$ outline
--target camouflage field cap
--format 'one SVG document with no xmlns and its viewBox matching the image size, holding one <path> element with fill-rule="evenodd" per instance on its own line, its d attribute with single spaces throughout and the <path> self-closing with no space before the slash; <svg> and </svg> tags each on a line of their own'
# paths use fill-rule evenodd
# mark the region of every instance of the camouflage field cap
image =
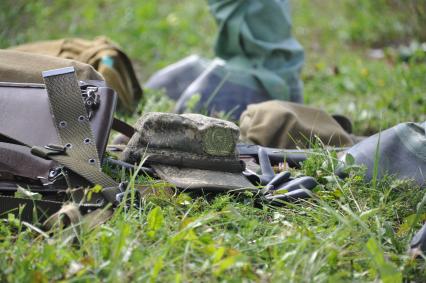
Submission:
<svg viewBox="0 0 426 283">
<path fill-rule="evenodd" d="M 177 187 L 185 189 L 202 189 L 219 191 L 246 188 L 254 188 L 251 184 L 242 174 L 245 165 L 240 162 L 236 146 L 239 134 L 239 129 L 234 123 L 197 114 L 179 114 L 151 112 L 144 115 L 138 120 L 135 126 L 136 132 L 130 140 L 123 154 L 123 159 L 130 163 L 139 163 L 143 158 L 147 158 L 147 162 L 161 178 L 173 184 Z"/>
</svg>

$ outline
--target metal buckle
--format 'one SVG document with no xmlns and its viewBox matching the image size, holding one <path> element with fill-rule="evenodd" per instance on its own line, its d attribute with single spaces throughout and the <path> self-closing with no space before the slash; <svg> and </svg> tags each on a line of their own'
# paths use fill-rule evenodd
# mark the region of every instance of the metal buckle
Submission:
<svg viewBox="0 0 426 283">
<path fill-rule="evenodd" d="M 81 90 L 81 91 L 83 99 L 88 115 L 89 121 L 93 116 L 95 111 L 99 108 L 100 102 L 100 96 L 98 93 L 98 87 L 90 86 L 87 87 L 82 89 Z"/>
<path fill-rule="evenodd" d="M 68 179 L 68 175 L 64 167 L 62 166 L 58 166 L 60 167 L 55 167 L 50 169 L 47 177 L 38 176 L 37 178 L 41 181 L 43 186 L 47 187 L 48 186 L 54 185 L 55 182 L 63 178 L 65 178 L 68 184 L 69 180 Z"/>
<path fill-rule="evenodd" d="M 59 154 L 62 154 L 66 152 L 67 147 L 61 145 L 55 144 L 49 144 L 45 146 L 44 147 L 44 148 Z"/>
</svg>

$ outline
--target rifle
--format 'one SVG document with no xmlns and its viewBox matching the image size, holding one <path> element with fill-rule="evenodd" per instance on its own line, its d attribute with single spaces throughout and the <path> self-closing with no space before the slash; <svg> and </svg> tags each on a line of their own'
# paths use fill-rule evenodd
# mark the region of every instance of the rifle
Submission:
<svg viewBox="0 0 426 283">
<path fill-rule="evenodd" d="M 283 162 L 287 162 L 290 167 L 296 168 L 300 168 L 300 163 L 306 160 L 308 156 L 314 154 L 318 154 L 318 152 L 312 149 L 303 149 L 305 150 L 297 149 L 281 149 L 277 148 L 263 147 L 258 145 L 244 144 L 237 144 L 237 149 L 241 157 L 246 157 L 248 156 L 256 159 L 257 162 L 259 162 L 258 155 L 259 148 L 262 148 L 267 154 L 272 165 L 277 165 Z M 349 148 L 343 147 L 339 148 L 332 148 L 332 150 L 340 152 L 346 151 Z"/>
</svg>

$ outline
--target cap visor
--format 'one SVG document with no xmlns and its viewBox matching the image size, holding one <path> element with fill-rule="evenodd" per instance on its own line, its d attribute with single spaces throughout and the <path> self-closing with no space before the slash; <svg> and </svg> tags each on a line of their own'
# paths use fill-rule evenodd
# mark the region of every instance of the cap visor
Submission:
<svg viewBox="0 0 426 283">
<path fill-rule="evenodd" d="M 219 192 L 237 190 L 245 189 L 252 190 L 256 189 L 242 174 L 208 170 L 204 170 L 189 168 L 182 168 L 170 166 L 155 164 L 156 165 L 151 165 L 157 174 L 163 179 L 179 188 L 192 190 L 199 189 L 203 189 L 209 191 L 215 191 Z"/>
</svg>

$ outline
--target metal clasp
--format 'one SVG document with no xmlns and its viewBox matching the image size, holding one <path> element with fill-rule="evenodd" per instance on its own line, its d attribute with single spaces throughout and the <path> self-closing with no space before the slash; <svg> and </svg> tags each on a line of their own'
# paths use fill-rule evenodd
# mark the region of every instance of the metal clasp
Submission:
<svg viewBox="0 0 426 283">
<path fill-rule="evenodd" d="M 60 166 L 49 169 L 49 170 L 47 178 L 40 176 L 37 177 L 42 183 L 44 187 L 54 185 L 55 182 L 63 178 L 65 178 L 67 182 L 68 176 L 68 175 L 64 167 L 63 166 Z"/>
<path fill-rule="evenodd" d="M 100 96 L 98 93 L 98 87 L 90 86 L 86 87 L 81 90 L 83 99 L 88 115 L 89 121 L 93 116 L 95 111 L 99 108 L 100 102 Z"/>
<path fill-rule="evenodd" d="M 60 145 L 56 144 L 49 144 L 45 146 L 44 147 L 44 148 L 50 151 L 54 151 L 52 153 L 62 154 L 66 152 L 67 147 L 65 146 Z"/>
</svg>

